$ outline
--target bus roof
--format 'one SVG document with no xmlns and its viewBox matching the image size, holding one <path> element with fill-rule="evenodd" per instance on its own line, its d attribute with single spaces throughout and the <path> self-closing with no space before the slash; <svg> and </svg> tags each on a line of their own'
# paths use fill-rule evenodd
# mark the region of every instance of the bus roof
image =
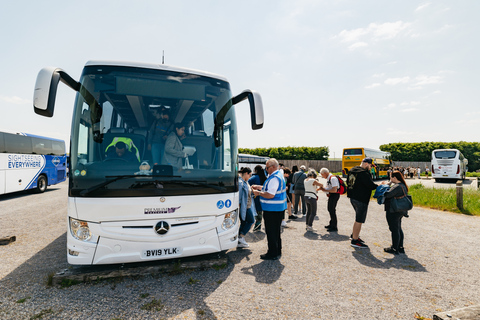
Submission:
<svg viewBox="0 0 480 320">
<path fill-rule="evenodd" d="M 177 72 L 194 74 L 198 75 L 217 79 L 228 82 L 228 80 L 223 76 L 212 73 L 199 70 L 178 67 L 161 64 L 140 62 L 123 61 L 103 60 L 89 60 L 84 66 L 116 66 L 131 67 L 162 70 Z"/>
</svg>

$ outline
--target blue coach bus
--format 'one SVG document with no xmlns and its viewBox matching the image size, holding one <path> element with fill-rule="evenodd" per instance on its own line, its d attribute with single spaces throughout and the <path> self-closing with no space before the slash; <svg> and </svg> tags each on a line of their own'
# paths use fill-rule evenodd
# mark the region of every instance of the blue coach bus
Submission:
<svg viewBox="0 0 480 320">
<path fill-rule="evenodd" d="M 61 140 L 26 134 L 13 134 L 4 132 L 0 132 L 0 194 L 4 194 L 14 192 L 32 189 L 36 189 L 40 193 L 45 191 L 48 185 L 53 185 L 62 182 L 66 180 L 66 171 L 67 167 L 66 162 L 65 142 Z"/>
</svg>

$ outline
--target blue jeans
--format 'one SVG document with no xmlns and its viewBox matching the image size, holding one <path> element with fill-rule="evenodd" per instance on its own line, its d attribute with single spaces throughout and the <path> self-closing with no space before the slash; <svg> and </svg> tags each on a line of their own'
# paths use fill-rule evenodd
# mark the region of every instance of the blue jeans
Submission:
<svg viewBox="0 0 480 320">
<path fill-rule="evenodd" d="M 165 145 L 161 143 L 152 143 L 151 151 L 152 155 L 152 166 L 156 164 L 161 164 L 161 159 L 162 159 L 165 147 Z"/>
<path fill-rule="evenodd" d="M 241 223 L 239 231 L 240 234 L 245 235 L 248 233 L 252 225 L 254 224 L 255 220 L 253 213 L 254 212 L 250 209 L 252 208 L 247 208 L 246 214 L 245 221 L 241 220 Z"/>
</svg>

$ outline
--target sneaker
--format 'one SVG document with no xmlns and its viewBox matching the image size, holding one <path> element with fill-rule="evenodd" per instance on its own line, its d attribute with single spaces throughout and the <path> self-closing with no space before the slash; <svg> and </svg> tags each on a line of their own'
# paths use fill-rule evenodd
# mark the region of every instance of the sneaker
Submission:
<svg viewBox="0 0 480 320">
<path fill-rule="evenodd" d="M 337 228 L 329 227 L 331 228 L 327 228 L 327 232 L 336 232 L 339 230 Z"/>
<path fill-rule="evenodd" d="M 290 215 L 288 218 L 288 219 L 293 220 L 297 219 L 298 217 L 294 215 Z"/>
<path fill-rule="evenodd" d="M 284 220 L 282 220 L 282 222 L 281 226 L 285 228 L 288 227 L 286 221 Z"/>
<path fill-rule="evenodd" d="M 237 248 L 248 248 L 249 246 L 249 245 L 243 237 L 239 237 L 238 241 Z"/>
<path fill-rule="evenodd" d="M 366 248 L 364 249 L 368 248 L 368 245 L 367 245 L 359 239 L 356 240 L 352 239 L 351 242 L 351 246 L 357 248 Z"/>
<path fill-rule="evenodd" d="M 398 252 L 402 254 L 405 254 L 405 250 L 404 247 L 399 247 Z"/>
<path fill-rule="evenodd" d="M 256 222 L 254 226 L 253 231 L 260 231 L 261 229 L 261 223 Z"/>
<path fill-rule="evenodd" d="M 357 240 L 363 243 L 366 243 L 359 237 Z M 353 240 L 353 234 L 351 234 L 349 238 L 351 240 Z"/>
<path fill-rule="evenodd" d="M 307 226 L 306 229 L 307 232 L 315 232 L 316 230 L 312 228 L 314 227 L 310 226 Z"/>
<path fill-rule="evenodd" d="M 387 247 L 389 248 L 384 248 L 384 252 L 389 253 L 396 255 L 400 254 L 398 253 L 400 252 L 395 249 L 391 247 Z"/>
</svg>

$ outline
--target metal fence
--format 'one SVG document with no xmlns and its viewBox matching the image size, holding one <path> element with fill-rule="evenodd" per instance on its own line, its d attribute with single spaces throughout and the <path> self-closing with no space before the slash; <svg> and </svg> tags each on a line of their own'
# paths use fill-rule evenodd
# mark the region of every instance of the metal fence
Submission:
<svg viewBox="0 0 480 320">
<path fill-rule="evenodd" d="M 299 169 L 301 165 L 305 165 L 307 168 L 312 168 L 319 172 L 321 168 L 325 168 L 329 169 L 330 172 L 335 172 L 333 173 L 341 172 L 342 168 L 342 161 L 314 160 L 278 160 L 279 162 L 284 164 L 286 168 L 287 167 L 291 169 L 295 164 Z"/>
<path fill-rule="evenodd" d="M 295 164 L 299 169 L 301 165 L 305 165 L 307 168 L 312 168 L 319 172 L 322 167 L 328 168 L 330 172 L 338 173 L 342 172 L 342 161 L 340 160 L 331 161 L 327 160 L 278 160 L 282 164 L 291 169 Z M 421 172 L 425 172 L 425 168 L 428 167 L 431 171 L 431 163 L 427 162 L 393 161 L 393 167 L 404 167 L 402 168 L 411 167 L 420 167 Z"/>
</svg>

